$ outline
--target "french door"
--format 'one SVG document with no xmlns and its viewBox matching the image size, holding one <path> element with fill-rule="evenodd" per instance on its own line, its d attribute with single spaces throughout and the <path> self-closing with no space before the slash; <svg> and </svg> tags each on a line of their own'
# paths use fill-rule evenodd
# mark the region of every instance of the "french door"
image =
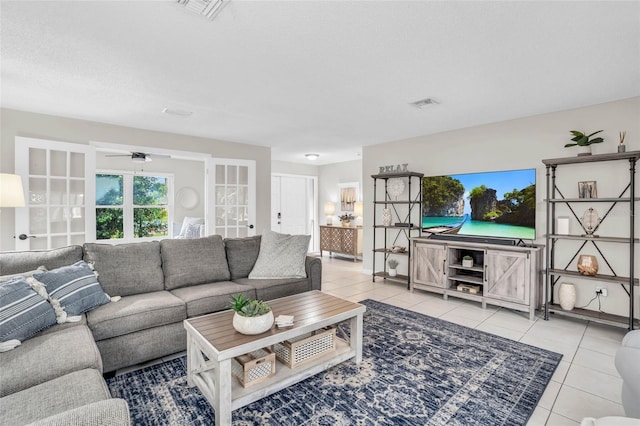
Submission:
<svg viewBox="0 0 640 426">
<path fill-rule="evenodd" d="M 205 208 L 207 235 L 216 234 L 226 238 L 253 236 L 257 233 L 255 228 L 256 208 L 256 166 L 254 160 L 209 158 L 206 163 L 207 183 L 207 202 Z"/>
<path fill-rule="evenodd" d="M 95 198 L 95 150 L 93 146 L 21 137 L 15 137 L 15 172 L 21 176 L 26 194 L 25 207 L 16 209 L 15 232 L 16 250 L 27 250 L 48 249 L 95 241 L 95 210 L 93 206 Z"/>
</svg>

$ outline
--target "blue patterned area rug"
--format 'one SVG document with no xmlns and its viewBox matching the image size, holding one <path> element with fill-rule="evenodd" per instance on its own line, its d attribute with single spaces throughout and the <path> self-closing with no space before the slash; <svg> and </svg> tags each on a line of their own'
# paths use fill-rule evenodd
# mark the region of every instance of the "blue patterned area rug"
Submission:
<svg viewBox="0 0 640 426">
<path fill-rule="evenodd" d="M 487 425 L 526 425 L 563 355 L 371 300 L 366 300 L 367 311 L 364 316 L 364 342 L 363 361 L 358 365 L 349 361 L 233 412 L 233 425 Z M 112 395 L 128 401 L 133 423 L 137 425 L 212 425 L 214 417 L 213 409 L 196 388 L 188 388 L 186 382 L 186 356 L 177 359 L 112 378 L 107 381 Z"/>
</svg>

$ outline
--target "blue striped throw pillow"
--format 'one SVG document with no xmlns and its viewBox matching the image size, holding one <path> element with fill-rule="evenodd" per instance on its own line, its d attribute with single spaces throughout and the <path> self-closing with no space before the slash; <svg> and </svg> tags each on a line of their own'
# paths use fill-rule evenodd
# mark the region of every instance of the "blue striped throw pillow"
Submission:
<svg viewBox="0 0 640 426">
<path fill-rule="evenodd" d="M 32 289 L 24 277 L 18 276 L 0 284 L 0 342 L 6 342 L 10 340 L 24 341 L 38 332 L 44 329 L 56 324 L 56 316 L 52 306 Z"/>
<path fill-rule="evenodd" d="M 82 261 L 78 261 L 72 265 L 62 267 L 41 273 L 37 273 L 33 275 L 34 279 L 45 285 L 50 301 L 55 307 L 58 303 L 66 313 L 67 316 L 76 316 L 93 309 L 99 306 L 110 302 L 110 298 L 103 290 L 97 279 L 96 275 L 86 262 Z M 57 316 L 60 317 L 60 311 Z"/>
</svg>

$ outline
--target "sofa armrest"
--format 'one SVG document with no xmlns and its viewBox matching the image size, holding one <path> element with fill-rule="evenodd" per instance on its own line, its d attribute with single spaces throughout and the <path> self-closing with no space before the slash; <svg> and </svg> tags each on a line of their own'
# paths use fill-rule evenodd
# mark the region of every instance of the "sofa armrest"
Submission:
<svg viewBox="0 0 640 426">
<path fill-rule="evenodd" d="M 48 417 L 29 424 L 29 426 L 127 426 L 131 425 L 128 404 L 124 399 L 108 399 L 89 404 Z"/>
<path fill-rule="evenodd" d="M 307 256 L 305 262 L 305 268 L 307 275 L 311 282 L 311 290 L 321 290 L 322 270 L 322 262 L 320 257 L 312 256 Z"/>
<path fill-rule="evenodd" d="M 640 330 L 633 330 L 629 332 L 624 336 L 624 337 L 621 344 L 622 347 L 629 347 L 633 348 L 640 349 Z"/>
</svg>

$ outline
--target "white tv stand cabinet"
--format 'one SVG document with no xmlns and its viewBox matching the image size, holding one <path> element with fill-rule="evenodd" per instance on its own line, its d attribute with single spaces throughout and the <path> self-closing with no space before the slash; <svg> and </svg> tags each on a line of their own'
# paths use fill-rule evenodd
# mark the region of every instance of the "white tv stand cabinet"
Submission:
<svg viewBox="0 0 640 426">
<path fill-rule="evenodd" d="M 445 300 L 450 296 L 470 300 L 481 302 L 484 309 L 489 304 L 504 307 L 529 313 L 529 319 L 534 321 L 536 308 L 540 305 L 538 290 L 542 284 L 541 257 L 543 246 L 536 245 L 524 247 L 459 241 L 431 240 L 427 238 L 412 238 L 411 243 L 412 247 L 410 291 L 417 289 L 442 294 Z M 474 266 L 463 266 L 462 261 L 463 256 L 472 256 Z"/>
</svg>

